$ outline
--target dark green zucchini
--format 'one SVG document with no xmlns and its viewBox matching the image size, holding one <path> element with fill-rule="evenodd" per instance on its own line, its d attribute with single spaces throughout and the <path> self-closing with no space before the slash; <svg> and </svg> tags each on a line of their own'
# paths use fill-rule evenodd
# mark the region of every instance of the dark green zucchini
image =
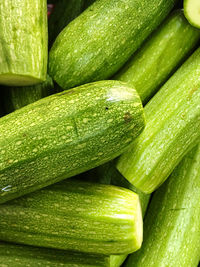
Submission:
<svg viewBox="0 0 200 267">
<path fill-rule="evenodd" d="M 0 241 L 0 267 L 42 267 L 86 267 L 113 267 L 110 263 L 110 257 L 103 255 L 87 254 L 75 252 L 43 248 L 34 247 L 30 246 L 25 246 L 16 244 L 12 244 Z"/>
<path fill-rule="evenodd" d="M 47 96 L 53 93 L 54 84 L 50 76 L 47 76 L 47 80 L 44 82 L 40 84 L 35 85 L 26 87 L 5 87 L 3 93 L 4 97 L 4 106 L 7 113 L 10 113 L 27 105 Z"/>
<path fill-rule="evenodd" d="M 89 84 L 53 95 L 26 106 L 0 119 L 0 203 L 20 196 L 61 180 L 91 169 L 111 160 L 120 155 L 141 132 L 144 127 L 144 113 L 140 98 L 135 90 L 124 83 L 116 81 L 102 81 Z"/>
<path fill-rule="evenodd" d="M 146 104 L 149 100 L 160 88 L 162 84 L 166 81 L 185 59 L 194 49 L 200 38 L 200 31 L 190 25 L 185 18 L 182 10 L 178 10 L 172 14 L 142 47 L 128 62 L 114 78 L 114 79 L 126 82 L 135 87 L 141 97 L 143 104 Z"/>
<path fill-rule="evenodd" d="M 44 0 L 14 0 L 10 1 L 4 0 L 0 0 L 0 53 L 1 57 L 0 64 L 0 84 L 12 86 L 27 86 L 39 83 L 46 80 L 47 70 L 47 56 L 48 49 L 47 38 L 47 2 Z"/>
<path fill-rule="evenodd" d="M 127 189 L 109 185 L 103 185 L 78 181 L 74 178 L 38 191 L 28 195 L 0 205 L 0 240 L 44 247 L 71 250 L 90 253 L 96 253 L 109 255 L 112 254 L 128 254 L 140 248 L 142 241 L 142 215 L 139 197 L 137 194 Z"/>
<path fill-rule="evenodd" d="M 80 14 L 83 9 L 83 6 L 84 0 L 59 0 L 55 5 L 54 9 L 48 20 L 49 38 L 49 45 L 50 47 L 58 35 L 63 29 L 69 23 Z"/>
<path fill-rule="evenodd" d="M 143 133 L 133 143 L 128 152 L 124 153 L 119 159 L 117 166 L 118 169 L 126 179 L 143 192 L 150 193 L 160 186 L 168 177 L 187 152 L 199 142 L 200 134 L 200 47 L 164 85 L 145 107 L 145 111 L 147 124 Z"/>
<path fill-rule="evenodd" d="M 161 22 L 167 15 L 173 7 L 177 0 L 125 0 L 100 0 L 95 2 L 73 21 L 60 33 L 51 49 L 49 57 L 49 74 L 62 88 L 66 89 L 89 82 L 106 79 L 112 76 L 128 59 L 139 47 L 147 37 Z"/>
<path fill-rule="evenodd" d="M 125 267 L 167 267 L 193 267 L 197 266 L 199 261 L 200 241 L 200 173 L 200 146 L 198 146 L 185 156 L 181 163 L 176 168 L 169 179 L 154 194 L 144 222 L 144 241 L 141 250 L 131 255 L 125 265 Z"/>
</svg>

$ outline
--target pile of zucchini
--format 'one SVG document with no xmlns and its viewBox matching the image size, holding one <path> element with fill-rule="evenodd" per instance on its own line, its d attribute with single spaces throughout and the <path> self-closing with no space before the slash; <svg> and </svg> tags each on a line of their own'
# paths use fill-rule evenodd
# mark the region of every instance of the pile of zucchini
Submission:
<svg viewBox="0 0 200 267">
<path fill-rule="evenodd" d="M 0 267 L 141 267 L 197 267 L 200 260 L 200 48 L 200 0 L 146 0 L 49 0 L 1 0 L 0 5 Z M 52 9 L 47 20 L 48 3 Z"/>
</svg>

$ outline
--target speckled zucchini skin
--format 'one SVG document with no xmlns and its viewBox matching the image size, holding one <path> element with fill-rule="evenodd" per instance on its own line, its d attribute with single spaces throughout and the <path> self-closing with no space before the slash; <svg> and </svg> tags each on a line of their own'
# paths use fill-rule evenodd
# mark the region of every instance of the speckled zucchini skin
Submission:
<svg viewBox="0 0 200 267">
<path fill-rule="evenodd" d="M 78 181 L 74 178 L 41 190 L 28 195 L 0 205 L 0 239 L 6 241 L 59 249 L 71 250 L 90 253 L 115 254 L 123 254 L 132 252 L 140 248 L 142 240 L 142 216 L 139 198 L 137 194 L 127 189 L 109 185 L 103 185 Z"/>
<path fill-rule="evenodd" d="M 144 113 L 141 101 L 135 89 L 129 87 L 125 84 L 117 81 L 102 81 L 85 85 L 47 97 L 14 112 L 0 119 L 0 203 L 38 189 L 66 178 L 70 177 L 98 166 L 120 155 L 141 132 L 144 127 Z"/>
<path fill-rule="evenodd" d="M 124 177 L 143 192 L 150 193 L 160 186 L 167 178 L 188 151 L 199 142 L 200 132 L 200 49 L 197 49 L 194 53 L 170 79 L 164 85 L 145 107 L 145 111 L 147 122 L 145 129 L 141 135 L 133 142 L 133 146 L 118 159 L 117 166 L 118 170 L 122 173 Z"/>
<path fill-rule="evenodd" d="M 185 18 L 182 10 L 178 10 L 169 17 L 153 35 L 142 47 L 128 62 L 117 75 L 115 75 L 114 79 L 123 81 L 128 83 L 136 88 L 142 100 L 143 104 L 146 104 L 153 95 L 157 92 L 160 87 L 172 74 L 188 55 L 188 54 L 192 52 L 197 43 L 200 38 L 200 31 L 190 25 Z"/>
<path fill-rule="evenodd" d="M 12 86 L 24 86 L 31 85 L 45 81 L 47 72 L 47 4 L 45 0 L 15 0 L 9 1 L 5 0 L 1 0 L 0 5 L 0 27 L 1 31 L 0 46 L 0 53 L 1 57 L 0 66 L 0 84 Z"/>
<path fill-rule="evenodd" d="M 83 6 L 84 0 L 59 0 L 55 5 L 55 7 L 48 21 L 49 43 L 50 47 L 58 35 L 63 29 L 66 25 L 79 15 L 83 9 Z"/>
<path fill-rule="evenodd" d="M 3 96 L 5 111 L 8 113 L 12 112 L 34 102 L 51 94 L 54 92 L 54 86 L 53 81 L 50 76 L 47 75 L 47 78 L 45 82 L 36 85 L 23 87 L 5 87 L 3 91 Z"/>
<path fill-rule="evenodd" d="M 62 88 L 66 89 L 89 82 L 106 79 L 113 75 L 128 59 L 138 48 L 145 39 L 161 22 L 168 14 L 175 4 L 176 0 L 125 0 L 100 0 L 95 2 L 73 21 L 60 33 L 52 47 L 49 57 L 49 71 L 50 75 Z"/>
<path fill-rule="evenodd" d="M 191 152 L 187 154 L 179 165 L 174 171 L 171 176 L 161 188 L 154 194 L 144 222 L 144 240 L 143 245 L 140 251 L 131 255 L 125 265 L 125 267 L 176 267 L 192 267 L 197 266 L 199 261 L 200 241 L 200 186 L 200 146 L 194 148 Z"/>
<path fill-rule="evenodd" d="M 111 267 L 109 261 L 110 261 L 109 256 L 98 255 L 73 252 L 60 250 L 33 247 L 7 243 L 0 241 L 0 267 L 29 267 L 27 266 L 34 267 L 77 267 Z"/>
</svg>

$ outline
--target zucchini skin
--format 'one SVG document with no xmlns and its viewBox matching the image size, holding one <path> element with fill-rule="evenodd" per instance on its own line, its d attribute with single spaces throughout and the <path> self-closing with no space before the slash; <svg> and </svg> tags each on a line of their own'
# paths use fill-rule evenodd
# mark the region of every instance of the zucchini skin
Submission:
<svg viewBox="0 0 200 267">
<path fill-rule="evenodd" d="M 0 203 L 33 191 L 61 180 L 70 177 L 98 166 L 119 156 L 141 132 L 145 125 L 143 108 L 139 97 L 136 90 L 121 82 L 115 81 L 102 81 L 89 84 L 50 96 L 22 108 L 0 119 Z"/>
<path fill-rule="evenodd" d="M 60 33 L 51 49 L 49 57 L 49 71 L 50 75 L 62 88 L 66 89 L 89 82 L 107 79 L 117 72 L 133 53 L 138 49 L 141 44 L 147 37 L 161 22 L 167 15 L 176 3 L 176 0 L 141 0 L 100 0 L 95 2 L 73 21 Z"/>
<path fill-rule="evenodd" d="M 5 241 L 58 249 L 63 249 L 88 253 L 96 253 L 108 255 L 113 254 L 128 254 L 140 248 L 142 241 L 142 216 L 139 198 L 137 194 L 127 189 L 109 185 L 103 185 L 78 181 L 74 178 L 52 186 L 3 204 L 0 207 L 0 239 Z"/>
<path fill-rule="evenodd" d="M 200 38 L 200 31 L 190 25 L 185 18 L 182 10 L 177 10 L 170 16 L 167 19 L 145 44 L 141 48 L 136 54 L 134 54 L 131 58 L 114 78 L 114 79 L 126 82 L 135 87 L 141 97 L 143 104 L 146 104 L 157 91 L 160 87 L 172 74 L 195 48 Z"/>
<path fill-rule="evenodd" d="M 166 266 L 171 267 L 193 267 L 198 265 L 199 260 L 200 242 L 200 233 L 199 229 L 200 225 L 200 182 L 199 178 L 200 174 L 200 146 L 196 146 L 190 153 L 188 153 L 173 172 L 171 176 L 154 194 L 144 222 L 144 241 L 141 250 L 137 253 L 131 255 L 125 265 L 125 267 L 148 267 L 162 267 Z"/>
<path fill-rule="evenodd" d="M 59 250 L 27 246 L 16 244 L 12 244 L 0 241 L 0 267 L 5 267 L 3 266 L 12 267 L 23 267 L 28 266 L 35 267 L 39 266 L 48 267 L 60 267 L 64 266 L 65 267 L 111 267 L 109 263 L 109 256 L 101 255 L 88 254 Z"/>
<path fill-rule="evenodd" d="M 48 50 L 47 39 L 47 4 L 45 0 L 31 0 L 33 1 L 25 0 L 24 1 L 18 0 L 11 0 L 13 1 L 2 0 L 0 3 L 0 27 L 1 31 L 0 48 L 1 59 L 0 68 L 0 84 L 11 86 L 24 86 L 31 85 L 45 81 L 47 73 L 47 56 Z"/>
<path fill-rule="evenodd" d="M 117 168 L 127 180 L 142 191 L 147 193 L 151 193 L 163 183 L 168 177 L 187 152 L 198 143 L 200 132 L 200 49 L 197 49 L 193 54 L 180 68 L 165 84 L 159 91 L 150 101 L 145 107 L 145 112 L 147 123 L 144 131 L 133 143 L 131 148 L 118 159 Z"/>
<path fill-rule="evenodd" d="M 8 113 L 10 113 L 25 106 L 34 102 L 51 94 L 54 92 L 54 86 L 53 81 L 50 76 L 47 75 L 47 79 L 43 83 L 31 86 L 21 87 L 8 87 L 4 88 L 3 94 L 5 111 Z"/>
<path fill-rule="evenodd" d="M 49 18 L 48 22 L 49 42 L 50 47 L 60 32 L 61 32 L 66 25 L 67 25 L 81 13 L 83 9 L 83 6 L 84 0 L 59 0 L 55 5 L 53 12 Z"/>
</svg>

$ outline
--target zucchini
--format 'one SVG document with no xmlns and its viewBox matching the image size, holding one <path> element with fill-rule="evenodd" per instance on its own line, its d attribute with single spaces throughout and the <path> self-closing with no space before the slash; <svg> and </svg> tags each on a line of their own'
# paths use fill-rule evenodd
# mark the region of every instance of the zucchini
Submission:
<svg viewBox="0 0 200 267">
<path fill-rule="evenodd" d="M 93 4 L 96 0 L 85 0 L 84 3 L 84 9 L 88 8 L 89 6 Z"/>
<path fill-rule="evenodd" d="M 62 267 L 60 266 L 69 267 L 111 267 L 110 260 L 109 256 L 102 255 L 88 254 L 59 250 L 43 248 L 39 248 L 30 246 L 25 246 L 16 244 L 12 244 L 0 241 L 0 267 L 29 267 L 27 266 L 34 267 L 40 266 L 45 267 Z"/>
<path fill-rule="evenodd" d="M 141 135 L 133 143 L 129 150 L 120 157 L 117 163 L 117 168 L 127 180 L 142 191 L 147 193 L 151 193 L 163 183 L 168 177 L 176 166 L 187 152 L 199 141 L 200 133 L 200 49 L 197 49 L 193 54 L 165 84 L 145 107 L 145 111 L 147 122 L 145 129 Z"/>
<path fill-rule="evenodd" d="M 31 86 L 21 87 L 8 87 L 4 88 L 3 94 L 4 96 L 4 106 L 7 113 L 10 113 L 25 106 L 49 95 L 52 94 L 54 86 L 53 81 L 50 77 L 50 76 L 47 75 L 47 80 L 43 83 Z"/>
<path fill-rule="evenodd" d="M 194 48 L 200 38 L 200 31 L 190 25 L 185 18 L 182 10 L 178 10 L 172 14 L 142 47 L 128 62 L 114 78 L 114 79 L 123 81 L 128 83 L 136 88 L 142 100 L 143 104 L 146 104 L 157 91 L 160 87 L 172 74 Z"/>
<path fill-rule="evenodd" d="M 106 79 L 112 76 L 128 59 L 139 47 L 147 37 L 161 22 L 165 18 L 178 0 L 125 0 L 100 0 L 95 2 L 73 21 L 60 33 L 51 49 L 49 57 L 49 71 L 50 75 L 62 88 L 66 89 L 89 82 Z"/>
<path fill-rule="evenodd" d="M 103 185 L 78 181 L 74 178 L 52 186 L 3 204 L 0 207 L 0 240 L 31 245 L 61 249 L 71 250 L 89 253 L 96 253 L 108 255 L 113 254 L 128 254 L 140 248 L 142 241 L 142 216 L 139 198 L 137 194 L 127 189 L 109 185 Z"/>
<path fill-rule="evenodd" d="M 154 193 L 144 224 L 144 242 L 140 251 L 131 255 L 125 265 L 125 267 L 175 267 L 192 267 L 197 266 L 199 261 L 200 241 L 200 186 L 200 146 L 198 146 L 185 156 L 183 160 L 173 172 L 171 176 L 161 188 Z"/>
<path fill-rule="evenodd" d="M 0 66 L 0 84 L 11 86 L 28 86 L 45 81 L 47 73 L 47 6 L 47 2 L 44 0 L 23 0 L 25 1 L 17 0 L 8 1 L 6 0 L 1 0 L 0 5 L 0 27 L 1 31 L 0 46 L 0 53 L 1 57 Z"/>
<path fill-rule="evenodd" d="M 141 132 L 144 127 L 144 115 L 141 101 L 136 91 L 132 88 L 121 82 L 115 81 L 102 81 L 85 85 L 47 97 L 0 118 L 0 203 L 33 191 L 66 178 L 70 177 L 98 166 L 120 155 Z"/>
<path fill-rule="evenodd" d="M 184 0 L 184 13 L 186 17 L 190 24 L 200 29 L 200 4 L 199 0 Z"/>
<path fill-rule="evenodd" d="M 80 14 L 83 8 L 83 4 L 84 0 L 59 0 L 55 5 L 55 7 L 50 17 L 49 18 L 48 24 L 49 32 L 49 41 L 50 47 L 58 35 L 69 22 L 70 22 Z"/>
</svg>

